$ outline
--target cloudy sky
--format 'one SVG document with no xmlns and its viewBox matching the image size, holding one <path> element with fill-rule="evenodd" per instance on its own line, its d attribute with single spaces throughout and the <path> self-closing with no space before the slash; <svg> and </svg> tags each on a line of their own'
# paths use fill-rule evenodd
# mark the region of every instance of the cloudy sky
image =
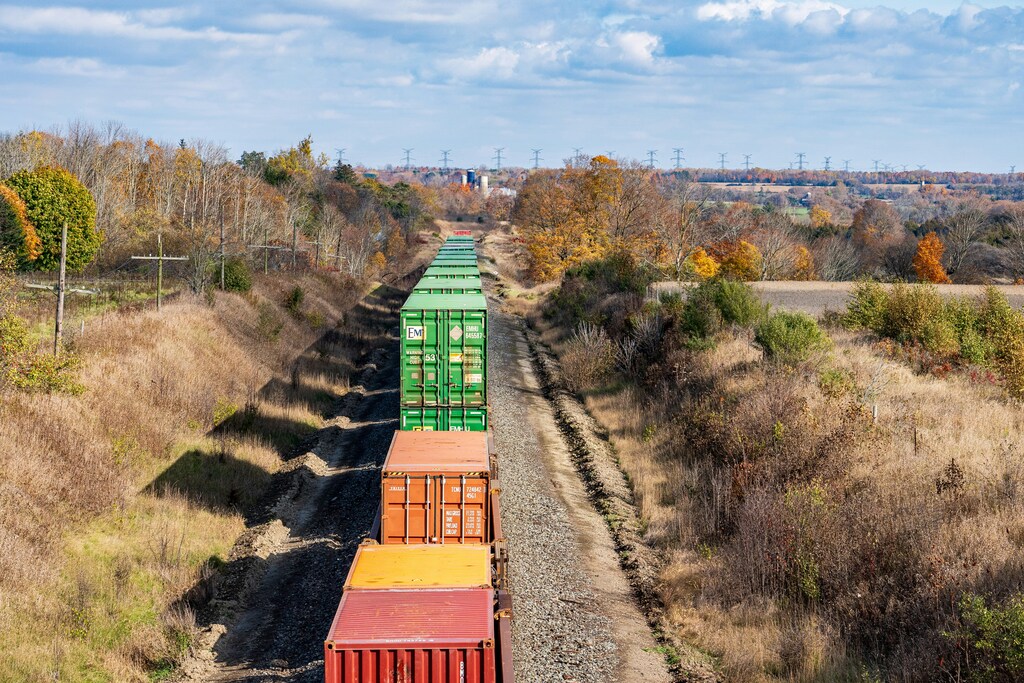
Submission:
<svg viewBox="0 0 1024 683">
<path fill-rule="evenodd" d="M 75 119 L 120 121 L 157 140 L 202 137 L 227 145 L 235 157 L 244 149 L 278 150 L 312 133 L 317 150 L 373 165 L 400 162 L 407 146 L 418 164 L 436 164 L 445 148 L 456 165 L 487 164 L 498 146 L 509 163 L 526 165 L 537 147 L 546 165 L 557 165 L 575 149 L 639 159 L 655 148 L 660 166 L 672 166 L 674 147 L 683 147 L 686 166 L 717 166 L 720 151 L 735 168 L 750 154 L 752 164 L 785 169 L 803 151 L 812 167 L 821 167 L 827 154 L 835 167 L 869 168 L 875 158 L 898 166 L 1006 172 L 1012 164 L 1024 169 L 1024 7 L 1001 4 L 878 0 L 709 0 L 701 3 L 652 0 L 297 0 L 186 3 L 108 0 L 52 5 L 43 0 L 13 4 L 0 0 L 0 130 L 47 128 Z"/>
</svg>

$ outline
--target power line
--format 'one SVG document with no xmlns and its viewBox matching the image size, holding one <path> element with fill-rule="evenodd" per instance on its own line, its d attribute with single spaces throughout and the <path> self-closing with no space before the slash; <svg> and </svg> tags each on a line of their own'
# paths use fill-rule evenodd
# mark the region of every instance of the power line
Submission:
<svg viewBox="0 0 1024 683">
<path fill-rule="evenodd" d="M 795 154 L 798 158 L 797 164 L 798 166 L 798 170 L 804 170 L 806 153 L 801 152 Z"/>
<path fill-rule="evenodd" d="M 657 150 L 647 150 L 649 168 L 653 170 L 655 165 Z"/>
<path fill-rule="evenodd" d="M 824 170 L 826 171 L 830 171 L 831 169 L 831 158 L 830 156 L 826 156 L 824 162 Z"/>
<path fill-rule="evenodd" d="M 502 153 L 505 148 L 495 148 L 495 156 L 491 158 L 496 159 L 496 170 L 500 172 L 501 168 Z"/>
<path fill-rule="evenodd" d="M 683 156 L 683 148 L 673 148 L 673 152 L 675 156 L 674 161 L 674 167 L 679 170 L 682 166 Z"/>
<path fill-rule="evenodd" d="M 161 311 L 162 303 L 162 293 L 163 265 L 164 261 L 188 261 L 190 257 L 165 256 L 163 252 L 162 239 L 162 235 L 158 233 L 158 254 L 155 256 L 151 255 L 145 256 L 132 256 L 131 260 L 148 261 L 157 261 L 158 265 L 157 294 L 157 309 Z"/>
<path fill-rule="evenodd" d="M 750 154 L 744 154 L 743 153 L 745 170 L 749 172 L 751 163 L 750 160 L 752 155 Z"/>
<path fill-rule="evenodd" d="M 447 174 L 449 170 L 449 160 L 450 150 L 440 150 L 443 156 L 442 160 L 443 167 L 442 169 L 445 174 Z"/>
<path fill-rule="evenodd" d="M 724 172 L 725 168 L 727 153 L 719 153 L 719 159 L 720 169 Z"/>
<path fill-rule="evenodd" d="M 873 160 L 874 172 L 876 175 L 879 171 L 879 164 L 881 160 Z"/>
<path fill-rule="evenodd" d="M 533 165 L 534 170 L 539 168 L 539 163 L 542 159 L 538 156 L 543 149 L 532 149 L 534 166 Z"/>
<path fill-rule="evenodd" d="M 408 171 L 411 167 L 411 153 L 414 148 L 402 148 L 405 155 L 405 169 Z"/>
</svg>

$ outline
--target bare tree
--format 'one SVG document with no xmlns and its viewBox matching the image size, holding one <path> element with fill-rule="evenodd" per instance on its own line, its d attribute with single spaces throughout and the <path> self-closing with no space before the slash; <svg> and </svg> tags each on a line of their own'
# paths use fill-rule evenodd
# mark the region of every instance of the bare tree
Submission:
<svg viewBox="0 0 1024 683">
<path fill-rule="evenodd" d="M 1004 227 L 1009 236 L 1008 248 L 1011 254 L 1014 268 L 1018 275 L 1024 272 L 1024 203 L 1014 203 L 1003 213 Z"/>
<path fill-rule="evenodd" d="M 669 252 L 674 270 L 677 275 L 683 271 L 684 263 L 694 248 L 702 242 L 701 227 L 709 212 L 711 205 L 707 191 L 701 184 L 681 179 L 670 183 L 662 188 L 662 194 L 668 199 L 662 207 L 662 214 L 657 222 L 659 236 Z"/>
<path fill-rule="evenodd" d="M 960 269 L 976 247 L 988 224 L 987 216 L 978 203 L 972 202 L 965 202 L 958 211 L 947 218 L 944 222 L 944 233 L 946 245 L 945 258 L 948 274 L 953 275 Z"/>
<path fill-rule="evenodd" d="M 757 221 L 757 225 L 751 236 L 751 240 L 760 251 L 762 256 L 761 280 L 783 279 L 790 274 L 795 257 L 795 241 L 793 235 L 794 225 L 787 215 L 779 212 L 773 212 L 760 216 Z"/>
<path fill-rule="evenodd" d="M 815 260 L 821 279 L 829 281 L 847 281 L 857 275 L 860 266 L 860 262 L 857 251 L 850 241 L 840 236 L 835 236 L 818 242 L 815 246 L 814 251 Z"/>
</svg>

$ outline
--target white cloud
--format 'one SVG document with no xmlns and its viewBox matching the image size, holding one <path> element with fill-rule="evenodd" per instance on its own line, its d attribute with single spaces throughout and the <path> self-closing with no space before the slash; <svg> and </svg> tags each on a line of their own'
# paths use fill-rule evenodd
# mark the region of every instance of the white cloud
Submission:
<svg viewBox="0 0 1024 683">
<path fill-rule="evenodd" d="M 358 17 L 381 22 L 423 24 L 469 24 L 478 22 L 491 15 L 499 8 L 496 0 L 464 0 L 460 2 L 442 3 L 431 0 L 392 0 L 385 2 L 378 0 L 321 0 L 320 5 L 334 9 L 346 11 Z"/>
<path fill-rule="evenodd" d="M 474 79 L 485 77 L 504 79 L 510 78 L 515 72 L 520 60 L 520 55 L 514 50 L 504 47 L 482 48 L 476 55 L 465 58 L 455 58 L 442 61 L 442 66 L 453 76 L 459 79 Z"/>
<path fill-rule="evenodd" d="M 316 29 L 329 27 L 331 23 L 329 18 L 318 15 L 283 13 L 261 13 L 245 19 L 245 25 L 257 29 L 271 31 L 293 29 Z"/>
<path fill-rule="evenodd" d="M 187 41 L 262 43 L 268 40 L 268 36 L 259 34 L 228 32 L 212 27 L 194 30 L 171 26 L 147 24 L 137 15 L 121 12 L 91 10 L 77 7 L 60 7 L 38 8 L 10 6 L 0 6 L 0 32 L 16 32 L 37 34 L 86 35 L 160 41 L 172 40 Z"/>
<path fill-rule="evenodd" d="M 627 62 L 639 65 L 653 65 L 655 53 L 661 48 L 661 42 L 659 37 L 645 31 L 626 31 L 612 34 L 608 36 L 608 43 L 618 49 L 622 58 Z"/>
<path fill-rule="evenodd" d="M 814 13 L 830 10 L 837 12 L 840 16 L 844 16 L 850 10 L 841 5 L 823 0 L 800 0 L 796 2 L 785 2 L 781 0 L 728 0 L 724 2 L 708 2 L 697 8 L 697 18 L 703 21 L 717 20 L 726 21 L 745 21 L 756 18 L 776 18 L 790 25 L 795 25 L 803 22 Z"/>
<path fill-rule="evenodd" d="M 76 58 L 58 57 L 56 58 L 41 58 L 35 61 L 31 66 L 38 71 L 59 75 L 99 78 L 115 78 L 121 76 L 125 73 L 124 69 L 107 65 L 96 59 L 86 58 Z"/>
</svg>

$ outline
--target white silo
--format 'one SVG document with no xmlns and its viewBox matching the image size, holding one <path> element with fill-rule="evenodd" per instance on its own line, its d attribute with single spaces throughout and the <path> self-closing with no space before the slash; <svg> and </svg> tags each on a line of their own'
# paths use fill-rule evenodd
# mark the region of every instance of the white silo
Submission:
<svg viewBox="0 0 1024 683">
<path fill-rule="evenodd" d="M 480 186 L 482 194 L 485 196 L 489 195 L 488 180 L 488 176 L 482 175 L 480 178 Z"/>
</svg>

